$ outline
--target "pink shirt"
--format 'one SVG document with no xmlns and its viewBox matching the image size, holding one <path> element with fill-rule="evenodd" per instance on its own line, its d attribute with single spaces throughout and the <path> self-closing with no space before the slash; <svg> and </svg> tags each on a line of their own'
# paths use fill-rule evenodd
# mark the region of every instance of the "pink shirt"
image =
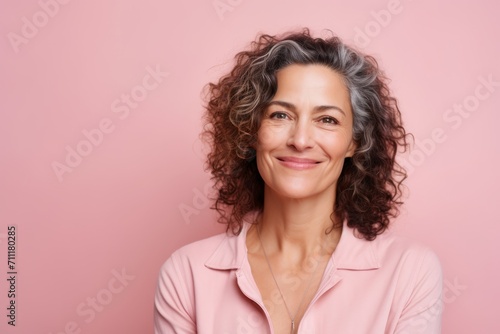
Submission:
<svg viewBox="0 0 500 334">
<path fill-rule="evenodd" d="M 372 241 L 356 238 L 352 229 L 344 225 L 340 241 L 326 268 L 318 290 L 299 324 L 298 333 L 322 334 L 327 333 L 352 334 L 413 333 L 440 333 L 441 311 L 442 274 L 439 261 L 434 253 L 424 246 L 386 232 Z M 174 252 L 161 268 L 155 299 L 155 334 L 179 333 L 218 334 L 260 334 L 273 333 L 270 318 L 252 275 L 247 256 L 246 233 L 250 224 L 246 224 L 239 237 L 222 234 L 187 245 Z"/>
</svg>

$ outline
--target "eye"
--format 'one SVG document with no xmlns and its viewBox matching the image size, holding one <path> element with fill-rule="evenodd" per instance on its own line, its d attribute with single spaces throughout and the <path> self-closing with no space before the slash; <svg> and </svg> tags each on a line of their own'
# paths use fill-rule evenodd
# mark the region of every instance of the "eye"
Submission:
<svg viewBox="0 0 500 334">
<path fill-rule="evenodd" d="M 333 124 L 331 125 L 339 124 L 338 120 L 330 116 L 325 116 L 320 119 L 320 122 L 327 124 Z"/>
<path fill-rule="evenodd" d="M 275 112 L 271 113 L 269 117 L 272 119 L 285 119 L 287 118 L 287 114 L 283 112 Z"/>
</svg>

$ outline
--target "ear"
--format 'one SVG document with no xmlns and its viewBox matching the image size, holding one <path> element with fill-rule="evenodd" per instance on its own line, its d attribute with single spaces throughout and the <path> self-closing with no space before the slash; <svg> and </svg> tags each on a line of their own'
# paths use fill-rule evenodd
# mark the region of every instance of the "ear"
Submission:
<svg viewBox="0 0 500 334">
<path fill-rule="evenodd" d="M 352 138 L 347 151 L 345 157 L 352 157 L 354 154 L 358 146 L 356 142 L 355 142 Z"/>
</svg>

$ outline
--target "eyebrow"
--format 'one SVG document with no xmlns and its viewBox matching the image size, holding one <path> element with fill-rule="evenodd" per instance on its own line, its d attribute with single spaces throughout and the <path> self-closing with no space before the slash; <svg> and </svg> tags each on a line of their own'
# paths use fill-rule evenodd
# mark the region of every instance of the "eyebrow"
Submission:
<svg viewBox="0 0 500 334">
<path fill-rule="evenodd" d="M 296 111 L 296 106 L 291 103 L 279 100 L 273 100 L 275 101 L 270 101 L 267 105 L 268 107 L 272 105 L 277 105 L 288 109 L 294 111 Z M 330 105 L 322 105 L 314 107 L 314 111 L 321 111 L 332 110 L 330 109 L 336 110 L 340 112 L 345 116 L 346 114 L 341 108 L 336 106 Z"/>
</svg>

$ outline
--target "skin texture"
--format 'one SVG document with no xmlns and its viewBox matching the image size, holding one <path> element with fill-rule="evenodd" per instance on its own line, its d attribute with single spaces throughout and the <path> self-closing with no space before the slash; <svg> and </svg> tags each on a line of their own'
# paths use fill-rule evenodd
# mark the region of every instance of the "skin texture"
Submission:
<svg viewBox="0 0 500 334">
<path fill-rule="evenodd" d="M 304 199 L 316 196 L 322 196 L 326 193 L 334 194 L 337 180 L 340 174 L 345 157 L 352 156 L 355 147 L 352 137 L 352 114 L 348 91 L 340 75 L 325 66 L 317 65 L 292 65 L 278 72 L 278 89 L 265 113 L 258 133 L 257 160 L 258 169 L 265 182 L 267 190 L 285 198 Z M 301 163 L 293 160 L 297 159 L 310 159 L 312 163 Z"/>
<path fill-rule="evenodd" d="M 324 234 L 331 226 L 331 216 L 335 201 L 335 189 L 345 158 L 353 155 L 356 145 L 352 138 L 353 119 L 348 90 L 341 75 L 323 65 L 303 65 L 293 64 L 277 72 L 277 92 L 265 110 L 258 134 L 258 142 L 255 148 L 258 169 L 265 183 L 264 209 L 258 223 L 249 230 L 247 237 L 248 256 L 253 275 L 272 320 L 275 333 L 290 333 L 290 317 L 283 303 L 264 256 L 262 245 L 267 252 L 272 269 L 292 316 L 297 312 L 295 322 L 297 326 L 320 283 L 324 269 L 340 238 L 341 229 L 333 229 L 330 233 Z M 257 229 L 261 232 L 262 246 L 259 239 Z"/>
</svg>

